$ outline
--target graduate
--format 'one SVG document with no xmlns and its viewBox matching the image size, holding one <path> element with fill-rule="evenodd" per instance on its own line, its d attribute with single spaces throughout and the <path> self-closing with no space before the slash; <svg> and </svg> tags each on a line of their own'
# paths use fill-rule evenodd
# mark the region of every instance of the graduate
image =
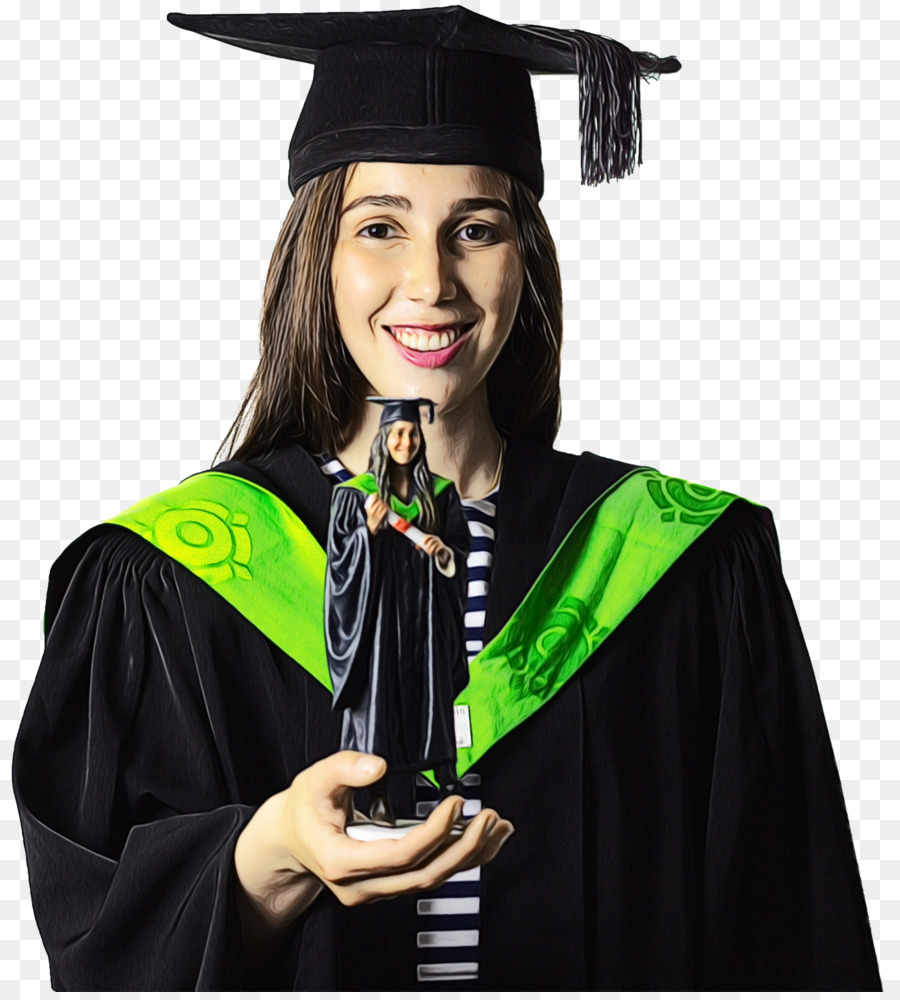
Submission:
<svg viewBox="0 0 900 1000">
<path fill-rule="evenodd" d="M 562 292 L 554 244 L 539 207 L 544 181 L 530 73 L 578 73 L 584 182 L 623 178 L 641 162 L 640 85 L 649 77 L 678 71 L 679 64 L 582 31 L 505 25 L 454 6 L 432 10 L 353 14 L 169 15 L 175 25 L 269 55 L 315 63 L 315 76 L 288 150 L 291 205 L 274 249 L 262 306 L 260 364 L 225 445 L 227 460 L 87 531 L 57 559 L 48 586 L 45 654 L 22 721 L 12 766 L 36 915 L 57 990 L 408 990 L 457 987 L 484 990 L 878 990 L 881 985 L 841 787 L 814 675 L 781 567 L 773 521 L 767 509 L 717 490 L 595 455 L 558 453 Z M 455 836 L 462 798 L 450 794 L 404 839 L 362 844 L 346 835 L 354 791 L 382 781 L 389 763 L 379 755 L 342 749 L 323 626 L 332 481 L 363 475 L 379 420 L 366 395 L 433 399 L 436 421 L 421 428 L 432 471 L 455 484 L 472 534 L 466 626 L 469 677 L 454 706 L 470 730 L 457 749 L 457 778 L 476 781 L 482 807 Z M 398 782 L 398 813 L 408 815 L 421 779 Z"/>
<path fill-rule="evenodd" d="M 443 796 L 457 790 L 453 700 L 468 683 L 464 621 L 467 586 L 465 563 L 471 539 L 454 484 L 429 473 L 420 423 L 420 405 L 428 405 L 431 424 L 434 410 L 431 400 L 367 398 L 382 407 L 378 432 L 372 444 L 367 472 L 337 486 L 333 496 L 327 548 L 328 562 L 325 595 L 325 622 L 329 672 L 334 686 L 334 709 L 343 711 L 341 748 L 384 757 L 392 774 L 435 770 Z M 369 788 L 371 820 L 378 825 L 393 826 L 396 820 L 389 799 L 386 778 Z M 389 524 L 390 512 L 403 517 Z"/>
</svg>

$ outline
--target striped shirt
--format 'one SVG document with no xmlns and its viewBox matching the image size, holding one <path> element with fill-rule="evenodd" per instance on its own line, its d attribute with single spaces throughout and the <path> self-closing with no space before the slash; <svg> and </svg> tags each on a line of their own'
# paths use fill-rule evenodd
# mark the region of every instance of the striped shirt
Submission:
<svg viewBox="0 0 900 1000">
<path fill-rule="evenodd" d="M 480 868 L 456 874 L 442 886 L 417 899 L 417 979 L 421 982 L 466 982 L 466 989 L 477 989 L 480 894 Z M 471 547 L 467 560 L 468 588 L 465 621 L 467 658 L 470 662 L 483 648 L 483 628 L 494 553 L 496 508 L 499 487 L 485 499 L 461 501 L 471 537 Z M 471 816 L 481 809 L 483 792 L 480 775 L 468 772 L 463 779 L 465 803 L 464 815 Z M 420 776 L 416 776 L 416 813 L 418 818 L 425 818 L 437 803 L 434 787 Z M 317 458 L 323 472 L 334 485 L 353 477 L 336 458 L 320 454 Z"/>
</svg>

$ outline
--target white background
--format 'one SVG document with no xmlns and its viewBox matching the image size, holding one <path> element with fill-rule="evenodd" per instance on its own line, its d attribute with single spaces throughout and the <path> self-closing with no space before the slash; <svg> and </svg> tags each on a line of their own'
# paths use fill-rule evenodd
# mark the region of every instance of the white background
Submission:
<svg viewBox="0 0 900 1000">
<path fill-rule="evenodd" d="M 567 303 L 561 448 L 591 450 L 737 492 L 772 508 L 780 531 L 784 569 L 808 641 L 838 762 L 885 985 L 900 981 L 900 932 L 898 598 L 898 211 L 897 48 L 900 25 L 887 3 L 605 1 L 603 20 L 588 15 L 599 3 L 470 1 L 469 7 L 499 19 L 585 28 L 682 61 L 682 73 L 643 85 L 644 164 L 633 177 L 594 189 L 579 187 L 576 80 L 549 76 L 535 80 L 547 175 L 543 208 L 559 244 Z M 311 67 L 250 53 L 174 29 L 158 2 L 6 3 L 0 15 L 3 221 L 0 259 L 2 508 L 3 811 L 0 979 L 21 983 L 22 995 L 48 992 L 49 971 L 32 916 L 8 767 L 18 721 L 40 657 L 42 608 L 49 565 L 65 544 L 99 520 L 209 464 L 256 364 L 259 303 L 269 255 L 288 204 L 286 147 L 311 77 Z M 378 9 L 404 4 L 209 3 L 181 0 L 187 13 Z"/>
</svg>

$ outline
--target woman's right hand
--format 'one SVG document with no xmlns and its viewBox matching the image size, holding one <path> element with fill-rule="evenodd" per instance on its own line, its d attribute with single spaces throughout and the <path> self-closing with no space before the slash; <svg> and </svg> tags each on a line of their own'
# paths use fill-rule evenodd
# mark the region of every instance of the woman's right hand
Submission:
<svg viewBox="0 0 900 1000">
<path fill-rule="evenodd" d="M 468 822 L 461 835 L 450 835 L 462 811 L 463 799 L 453 795 L 440 803 L 423 824 L 401 838 L 366 842 L 352 840 L 344 831 L 352 810 L 352 790 L 376 782 L 387 770 L 383 758 L 342 750 L 298 773 L 290 787 L 268 799 L 255 813 L 237 841 L 234 857 L 240 887 L 239 904 L 245 944 L 251 953 L 262 954 L 313 901 L 324 886 L 345 905 L 354 906 L 438 887 L 455 873 L 492 861 L 514 828 L 492 809 L 484 809 Z"/>
<path fill-rule="evenodd" d="M 388 505 L 376 494 L 372 494 L 366 504 L 367 518 L 367 525 L 370 532 L 374 535 L 383 527 L 388 514 Z"/>
</svg>

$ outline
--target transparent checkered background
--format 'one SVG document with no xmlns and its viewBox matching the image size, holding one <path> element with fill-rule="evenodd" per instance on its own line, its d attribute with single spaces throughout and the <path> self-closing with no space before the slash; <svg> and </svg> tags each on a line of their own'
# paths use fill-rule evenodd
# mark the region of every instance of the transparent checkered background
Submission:
<svg viewBox="0 0 900 1000">
<path fill-rule="evenodd" d="M 495 18 L 586 28 L 683 61 L 680 75 L 643 86 L 644 164 L 635 176 L 594 190 L 579 187 L 576 81 L 552 76 L 535 79 L 547 174 L 543 207 L 559 245 L 567 304 L 561 448 L 592 450 L 737 492 L 772 507 L 780 530 L 784 568 L 808 639 L 836 752 L 885 984 L 900 981 L 900 889 L 898 720 L 898 518 L 889 497 L 897 479 L 898 75 L 895 60 L 900 24 L 886 2 L 604 0 L 602 20 L 586 0 L 470 0 L 470 7 Z M 209 463 L 234 414 L 257 359 L 257 318 L 267 260 L 289 200 L 285 157 L 290 134 L 311 77 L 311 68 L 243 51 L 172 28 L 157 2 L 4 2 L 0 19 L 2 146 L 2 470 L 2 867 L 0 979 L 20 983 L 23 996 L 49 992 L 49 970 L 33 919 L 8 770 L 14 735 L 41 653 L 41 616 L 49 566 L 62 547 L 87 527 Z M 229 2 L 229 11 L 376 9 L 403 4 Z M 179 0 L 187 13 L 221 9 L 208 0 Z"/>
</svg>

